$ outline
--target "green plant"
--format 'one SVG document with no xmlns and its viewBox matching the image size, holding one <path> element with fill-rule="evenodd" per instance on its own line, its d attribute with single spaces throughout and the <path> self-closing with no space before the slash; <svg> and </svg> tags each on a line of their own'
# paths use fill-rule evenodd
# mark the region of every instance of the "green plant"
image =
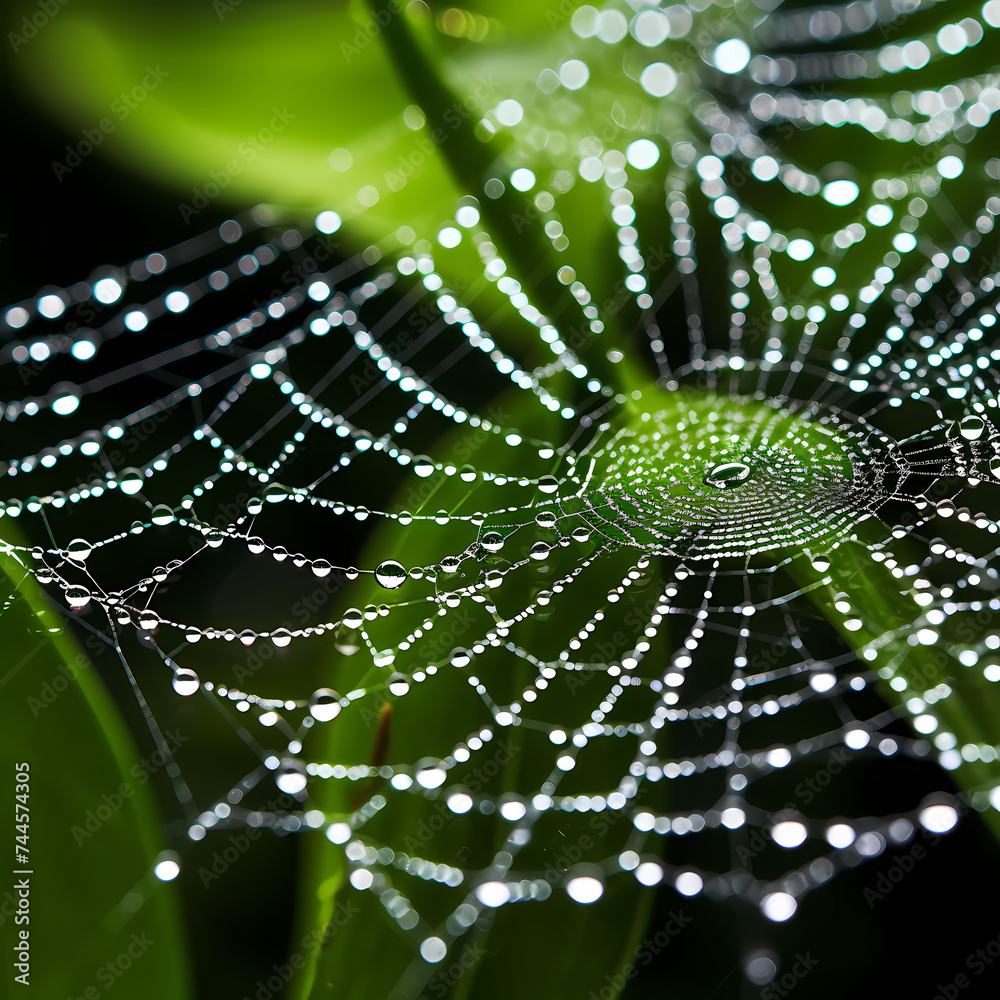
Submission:
<svg viewBox="0 0 1000 1000">
<path fill-rule="evenodd" d="M 276 975 L 292 996 L 494 996 L 531 983 L 563 996 L 624 989 L 686 926 L 679 915 L 656 940 L 653 892 L 731 902 L 747 925 L 740 961 L 748 982 L 765 986 L 780 970 L 774 935 L 836 872 L 949 831 L 970 811 L 996 829 L 995 490 L 997 475 L 994 216 L 993 67 L 984 35 L 1000 19 L 991 3 L 948 25 L 937 7 L 881 20 L 875 8 L 761 14 L 760 8 L 506 8 L 504 17 L 411 5 L 271 13 L 215 6 L 232 42 L 211 61 L 188 61 L 190 21 L 115 22 L 116 4 L 62 14 L 25 53 L 25 76 L 61 98 L 74 87 L 74 117 L 181 186 L 180 225 L 197 227 L 225 196 L 270 200 L 195 239 L 6 311 L 13 364 L 87 362 L 121 346 L 124 389 L 40 369 L 44 392 L 11 394 L 5 416 L 16 428 L 35 420 L 15 482 L 48 477 L 6 507 L 30 538 L 15 551 L 132 664 L 137 654 L 198 703 L 185 716 L 204 739 L 217 709 L 251 763 L 218 744 L 174 783 L 186 817 L 175 847 L 236 831 L 302 832 L 303 859 L 289 960 Z M 94 302 L 106 307 L 98 333 L 38 326 Z M 129 91 L 141 65 L 144 96 L 109 130 L 93 117 Z M 154 363 L 132 357 L 128 336 L 162 330 Z M 257 64 L 238 100 L 204 96 Z M 874 808 L 859 789 L 887 774 Z M 140 380 L 152 368 L 171 384 L 153 391 Z M 80 421 L 62 450 L 53 446 L 67 420 Z M 855 783 L 827 790 L 844 767 Z M 859 53 L 832 50 L 857 34 Z"/>
</svg>

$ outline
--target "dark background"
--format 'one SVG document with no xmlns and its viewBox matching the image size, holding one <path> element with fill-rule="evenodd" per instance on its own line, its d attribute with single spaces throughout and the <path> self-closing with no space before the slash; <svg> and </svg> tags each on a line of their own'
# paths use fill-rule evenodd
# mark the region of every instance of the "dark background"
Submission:
<svg viewBox="0 0 1000 1000">
<path fill-rule="evenodd" d="M 666 925 L 670 913 L 682 908 L 695 922 L 643 970 L 626 995 L 633 997 L 686 996 L 699 999 L 785 995 L 780 976 L 793 968 L 797 955 L 810 956 L 817 970 L 790 992 L 798 997 L 936 997 L 938 988 L 953 982 L 972 952 L 1000 939 L 1000 852 L 984 825 L 973 815 L 916 862 L 914 871 L 880 901 L 863 895 L 894 867 L 896 856 L 912 857 L 914 844 L 926 845 L 925 836 L 839 877 L 808 897 L 790 925 L 769 928 L 785 959 L 773 992 L 741 982 L 736 941 L 753 944 L 760 923 L 739 909 L 699 899 L 682 901 L 671 890 L 661 894 L 650 929 Z M 4 94 L 6 179 L 0 217 L 0 291 L 6 304 L 30 296 L 45 284 L 67 285 L 88 276 L 96 265 L 126 261 L 191 235 L 177 211 L 178 194 L 91 156 L 60 184 L 50 165 L 65 155 L 66 135 L 51 125 L 4 70 L 0 82 Z M 253 996 L 256 981 L 283 960 L 291 929 L 295 880 L 295 838 L 263 841 L 209 894 L 192 878 L 179 881 L 199 998 Z M 852 786 L 838 790 L 845 815 L 879 814 L 888 791 L 904 799 L 945 784 L 928 765 L 900 764 L 890 780 L 885 766 L 863 770 Z M 98 664 L 143 754 L 153 749 L 117 663 L 109 655 Z M 995 996 L 1000 979 L 1000 962 L 963 989 L 955 989 L 940 996 Z M 159 786 L 161 813 L 173 830 L 180 814 L 167 786 Z M 209 857 L 217 846 L 210 836 L 185 859 L 189 871 Z M 16 429 L 0 424 L 4 455 L 19 453 Z M 221 203 L 202 214 L 206 229 L 228 217 Z M 556 927 L 550 946 L 560 946 Z"/>
</svg>

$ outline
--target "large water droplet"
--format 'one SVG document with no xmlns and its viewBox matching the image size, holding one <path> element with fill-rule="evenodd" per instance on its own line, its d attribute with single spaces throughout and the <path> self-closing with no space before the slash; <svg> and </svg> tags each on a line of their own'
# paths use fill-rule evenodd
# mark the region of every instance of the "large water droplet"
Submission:
<svg viewBox="0 0 1000 1000">
<path fill-rule="evenodd" d="M 271 483 L 264 488 L 264 500 L 269 503 L 277 503 L 285 500 L 290 496 L 292 491 L 287 487 L 279 483 Z"/>
<path fill-rule="evenodd" d="M 530 558 L 537 560 L 544 560 L 550 551 L 550 546 L 545 541 L 536 541 L 531 547 L 529 551 Z"/>
<path fill-rule="evenodd" d="M 397 697 L 401 697 L 407 694 L 410 689 L 409 679 L 403 674 L 395 671 L 390 677 L 388 681 L 388 687 L 391 693 Z"/>
<path fill-rule="evenodd" d="M 196 672 L 188 668 L 181 667 L 175 670 L 172 681 L 172 685 L 176 693 L 186 697 L 194 694 L 200 689 L 200 680 Z"/>
<path fill-rule="evenodd" d="M 394 560 L 386 560 L 376 567 L 375 572 L 376 581 L 383 587 L 387 589 L 395 589 L 401 586 L 407 579 L 407 572 L 401 564 Z"/>
<path fill-rule="evenodd" d="M 275 776 L 275 782 L 279 789 L 289 795 L 295 795 L 305 790 L 307 779 L 304 767 L 301 762 L 293 759 L 285 759 L 282 763 Z"/>
<path fill-rule="evenodd" d="M 416 456 L 413 460 L 413 470 L 416 475 L 422 478 L 429 477 L 434 471 L 435 467 L 433 461 L 427 456 Z"/>
<path fill-rule="evenodd" d="M 212 530 L 205 534 L 205 543 L 212 548 L 219 548 L 223 543 L 227 536 L 225 532 L 218 530 Z"/>
<path fill-rule="evenodd" d="M 278 647 L 285 647 L 290 644 L 292 637 L 288 629 L 284 628 L 278 628 L 270 633 L 270 638 L 273 644 Z"/>
<path fill-rule="evenodd" d="M 140 470 L 134 467 L 129 467 L 122 471 L 118 478 L 119 489 L 124 493 L 128 495 L 132 495 L 138 492 L 142 488 L 144 481 L 144 477 Z"/>
<path fill-rule="evenodd" d="M 74 609 L 78 609 L 87 605 L 91 599 L 90 591 L 85 587 L 78 585 L 74 585 L 66 589 L 65 596 L 68 605 Z"/>
<path fill-rule="evenodd" d="M 266 546 L 262 538 L 254 536 L 247 539 L 248 548 L 251 553 L 256 555 L 261 553 L 265 550 Z"/>
<path fill-rule="evenodd" d="M 485 532 L 481 540 L 483 547 L 490 552 L 498 552 L 504 547 L 504 536 L 496 531 Z"/>
<path fill-rule="evenodd" d="M 547 475 L 541 477 L 538 481 L 538 488 L 542 493 L 551 494 L 557 492 L 559 485 L 558 480 L 553 476 Z"/>
<path fill-rule="evenodd" d="M 339 715 L 342 709 L 338 693 L 330 688 L 320 688 L 313 692 L 309 699 L 309 711 L 318 722 L 326 722 L 331 721 Z"/>
<path fill-rule="evenodd" d="M 974 415 L 967 415 L 960 421 L 959 428 L 959 432 L 964 439 L 971 440 L 978 440 L 982 435 L 985 428 L 985 422 L 981 417 Z"/>
<path fill-rule="evenodd" d="M 355 608 L 350 608 L 345 611 L 342 618 L 343 624 L 350 628 L 355 629 L 360 627 L 364 620 L 362 612 Z"/>
<path fill-rule="evenodd" d="M 247 513 L 252 516 L 255 516 L 260 513 L 263 508 L 263 503 L 260 497 L 252 497 L 247 502 Z"/>
<path fill-rule="evenodd" d="M 468 665 L 472 659 L 472 655 L 469 650 L 460 647 L 453 649 L 450 661 L 452 665 L 458 668 L 462 668 Z"/>
<path fill-rule="evenodd" d="M 154 506 L 151 512 L 151 520 L 153 524 L 160 526 L 164 526 L 173 522 L 175 518 L 173 511 L 169 506 L 161 504 Z"/>
<path fill-rule="evenodd" d="M 311 568 L 314 575 L 320 578 L 326 577 L 333 569 L 332 565 L 327 559 L 318 559 L 312 563 Z"/>
<path fill-rule="evenodd" d="M 538 513 L 535 518 L 536 524 L 540 527 L 547 529 L 554 527 L 557 519 L 555 513 L 549 509 Z"/>
<path fill-rule="evenodd" d="M 92 552 L 92 545 L 86 540 L 82 538 L 78 538 L 71 541 L 66 547 L 66 552 L 69 558 L 78 562 L 84 562 Z"/>
<path fill-rule="evenodd" d="M 749 477 L 751 471 L 750 466 L 743 462 L 735 461 L 730 461 L 717 464 L 711 468 L 704 478 L 705 484 L 722 489 L 732 488 L 739 485 Z"/>
</svg>

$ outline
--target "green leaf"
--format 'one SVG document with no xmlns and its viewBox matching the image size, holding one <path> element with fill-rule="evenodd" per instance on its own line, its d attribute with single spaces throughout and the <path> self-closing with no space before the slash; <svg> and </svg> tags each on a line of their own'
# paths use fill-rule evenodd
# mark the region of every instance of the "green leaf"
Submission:
<svg viewBox="0 0 1000 1000">
<path fill-rule="evenodd" d="M 514 825 L 496 815 L 455 814 L 445 802 L 456 789 L 499 801 L 513 792 L 528 800 L 544 779 L 552 748 L 547 731 L 534 726 L 497 728 L 492 714 L 467 679 L 473 673 L 490 678 L 491 691 L 513 699 L 529 680 L 529 663 L 517 660 L 502 647 L 486 650 L 465 667 L 452 665 L 452 652 L 494 624 L 488 605 L 466 602 L 448 618 L 444 634 L 430 629 L 392 664 L 375 668 L 359 630 L 341 630 L 336 639 L 340 653 L 318 679 L 341 694 L 363 686 L 370 693 L 325 725 L 320 759 L 347 767 L 423 762 L 490 726 L 497 734 L 464 764 L 453 767 L 437 792 L 389 790 L 385 778 L 317 783 L 310 798 L 336 824 L 350 822 L 356 810 L 367 817 L 358 833 L 368 846 L 402 845 L 411 862 L 382 896 L 350 887 L 343 847 L 317 834 L 307 842 L 296 937 L 313 961 L 293 986 L 295 998 L 441 995 L 484 998 L 507 996 L 528 976 L 538 989 L 581 996 L 625 965 L 643 935 L 653 898 L 633 880 L 609 880 L 604 896 L 591 907 L 572 902 L 566 894 L 564 872 L 582 859 L 616 854 L 623 838 L 623 812 L 595 813 L 581 836 L 566 836 L 551 813 L 535 821 L 530 843 L 513 852 L 513 868 L 546 871 L 552 894 L 545 903 L 530 899 L 490 911 L 467 930 L 444 919 L 483 880 Z M 363 565 L 404 556 L 407 567 L 436 565 L 446 553 L 459 553 L 490 525 L 465 520 L 403 536 L 399 523 L 388 521 L 373 537 Z M 511 450 L 500 437 L 466 426 L 436 446 L 434 458 L 512 475 L 537 476 L 551 471 L 552 461 L 538 460 L 536 469 L 512 468 Z M 423 499 L 402 495 L 391 508 L 426 516 L 434 510 L 497 510 L 500 487 L 443 476 L 429 483 Z M 472 560 L 434 582 L 411 578 L 393 593 L 393 632 L 401 618 L 408 629 L 435 612 L 424 595 L 466 585 L 489 570 L 493 560 Z M 584 724 L 604 676 L 598 671 L 566 686 L 560 717 Z M 489 409 L 507 426 L 525 425 L 538 403 L 515 391 Z M 513 573 L 495 595 L 498 610 L 525 604 L 537 575 Z M 541 615 L 517 632 L 517 641 L 541 656 L 551 639 Z M 397 669 L 407 676 L 429 667 L 447 676 L 429 677 L 399 697 L 389 690 L 390 674 Z M 441 967 L 419 958 L 417 942 L 433 934 L 453 945 Z M 608 588 L 601 573 L 593 573 L 574 597 L 585 604 L 602 600 Z M 589 760 L 610 793 L 619 781 L 619 759 Z M 385 910 L 386 904 L 420 912 L 422 923 L 407 934 Z M 376 606 L 385 599 L 385 589 L 358 581 L 350 599 Z M 364 630 L 376 649 L 396 644 L 377 620 L 365 621 Z M 534 418 L 534 433 L 558 437 L 560 417 Z M 542 953 L 536 947 L 556 923 L 560 929 L 560 948 Z M 513 561 L 523 557 L 521 532 L 516 553 L 512 542 L 500 555 Z M 466 875 L 460 888 L 445 883 L 449 870 Z M 424 877 L 412 875 L 414 865 L 423 865 Z M 428 878 L 427 861 L 439 868 Z M 310 948 L 326 934 L 326 946 Z"/>
<path fill-rule="evenodd" d="M 13 927 L 12 911 L 5 906 L 0 922 L 11 924 L 4 938 L 9 952 L 5 975 L 10 977 L 10 951 L 18 931 L 29 932 L 31 995 L 55 998 L 114 996 L 153 996 L 167 1000 L 180 1000 L 190 995 L 186 958 L 174 886 L 156 879 L 152 867 L 162 848 L 162 829 L 139 754 L 90 660 L 63 629 L 61 618 L 48 607 L 40 590 L 9 547 L 0 553 L 0 586 L 7 601 L 0 616 L 0 635 L 5 653 L 0 692 L 5 708 L 0 734 L 0 758 L 5 764 L 5 867 L 32 872 L 8 877 L 29 880 L 27 922 Z M 13 825 L 16 770 L 23 764 L 28 765 L 28 864 L 16 863 Z M 17 906 L 16 894 L 6 899 Z"/>
</svg>

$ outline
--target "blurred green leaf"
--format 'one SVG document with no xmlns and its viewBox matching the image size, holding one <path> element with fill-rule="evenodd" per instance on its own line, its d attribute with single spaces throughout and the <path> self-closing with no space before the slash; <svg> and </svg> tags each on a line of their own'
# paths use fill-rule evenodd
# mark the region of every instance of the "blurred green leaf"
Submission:
<svg viewBox="0 0 1000 1000">
<path fill-rule="evenodd" d="M 5 709 L 0 735 L 0 753 L 5 765 L 7 870 L 30 868 L 30 920 L 16 929 L 30 931 L 30 994 L 44 997 L 152 996 L 162 1000 L 179 1000 L 190 995 L 186 957 L 174 886 L 156 879 L 152 869 L 162 847 L 162 830 L 149 785 L 150 767 L 144 763 L 88 657 L 63 629 L 61 618 L 48 607 L 37 584 L 10 551 L 0 551 L 0 585 L 6 603 L 0 616 L 0 636 L 6 656 L 0 687 Z M 15 864 L 13 832 L 15 771 L 22 761 L 30 766 L 28 865 Z M 13 910 L 3 907 L 0 924 L 11 921 Z M 14 933 L 4 936 L 9 949 L 15 939 Z M 4 896 L 14 906 L 15 895 Z"/>
</svg>

